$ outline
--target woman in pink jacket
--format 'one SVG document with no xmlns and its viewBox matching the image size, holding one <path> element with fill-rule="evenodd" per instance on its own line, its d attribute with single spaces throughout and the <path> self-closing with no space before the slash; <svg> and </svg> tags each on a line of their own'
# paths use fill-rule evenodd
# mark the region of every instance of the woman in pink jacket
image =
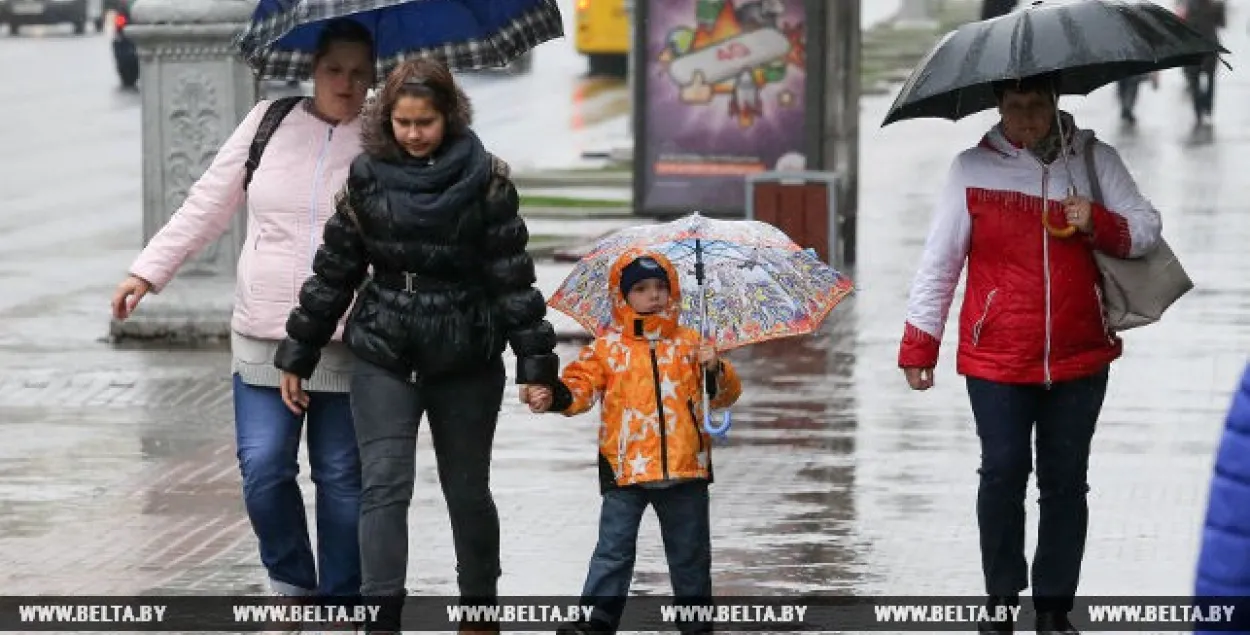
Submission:
<svg viewBox="0 0 1250 635">
<path fill-rule="evenodd" d="M 237 446 L 245 503 L 274 592 L 282 595 L 358 595 L 360 570 L 357 532 L 361 489 L 360 464 L 348 395 L 351 354 L 338 341 L 327 348 L 321 365 L 307 383 L 311 398 L 305 411 L 295 412 L 285 407 L 279 391 L 280 373 L 271 365 L 278 342 L 285 337 L 285 320 L 296 304 L 300 284 L 310 275 L 312 259 L 320 243 L 325 222 L 333 212 L 332 198 L 345 182 L 349 166 L 361 148 L 358 115 L 374 78 L 373 44 L 369 31 L 354 21 L 344 20 L 326 26 L 315 56 L 314 95 L 290 111 L 272 135 L 250 183 L 245 183 L 249 147 L 271 102 L 259 102 L 219 150 L 211 165 L 190 191 L 184 203 L 142 251 L 111 301 L 115 318 L 126 319 L 147 292 L 160 293 L 186 259 L 220 236 L 246 200 L 248 214 L 246 242 L 239 261 L 232 324 L 232 361 Z M 306 417 L 312 481 L 317 484 L 318 557 L 312 553 L 301 491 L 297 483 L 297 453 Z"/>
</svg>

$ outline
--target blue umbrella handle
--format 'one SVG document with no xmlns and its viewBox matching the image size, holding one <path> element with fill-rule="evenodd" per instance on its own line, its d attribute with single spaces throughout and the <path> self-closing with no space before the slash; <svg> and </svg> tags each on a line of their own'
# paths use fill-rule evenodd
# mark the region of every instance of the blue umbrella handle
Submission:
<svg viewBox="0 0 1250 635">
<path fill-rule="evenodd" d="M 704 430 L 713 436 L 724 437 L 732 425 L 732 418 L 729 410 L 722 413 L 722 423 L 718 426 L 713 426 L 711 414 L 705 412 L 704 423 Z"/>
</svg>

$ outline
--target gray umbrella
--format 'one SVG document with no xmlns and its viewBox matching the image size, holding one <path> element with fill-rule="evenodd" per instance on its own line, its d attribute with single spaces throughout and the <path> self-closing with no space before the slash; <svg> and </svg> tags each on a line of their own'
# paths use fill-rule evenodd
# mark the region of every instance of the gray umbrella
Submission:
<svg viewBox="0 0 1250 635">
<path fill-rule="evenodd" d="M 1192 29 L 1166 8 L 1147 1 L 1083 0 L 1076 2 L 1033 2 L 1030 6 L 1001 17 L 967 24 L 946 35 L 914 69 L 881 125 L 912 118 L 942 118 L 954 120 L 997 106 L 991 83 L 1002 80 L 1018 79 L 1057 71 L 1057 93 L 1083 95 L 1118 80 L 1166 68 L 1193 65 L 1228 50 Z"/>
</svg>

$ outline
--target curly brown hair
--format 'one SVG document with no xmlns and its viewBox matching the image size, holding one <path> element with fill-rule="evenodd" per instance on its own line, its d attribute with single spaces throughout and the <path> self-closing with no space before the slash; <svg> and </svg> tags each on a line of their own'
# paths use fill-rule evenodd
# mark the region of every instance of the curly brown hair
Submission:
<svg viewBox="0 0 1250 635">
<path fill-rule="evenodd" d="M 445 117 L 446 136 L 453 137 L 463 134 L 472 124 L 472 106 L 468 97 L 459 86 L 447 66 L 437 59 L 421 57 L 405 61 L 391 72 L 378 95 L 366 108 L 362 143 L 366 152 L 373 156 L 386 157 L 403 156 L 403 152 L 394 138 L 394 132 L 391 123 L 391 115 L 395 105 L 401 97 L 416 97 L 429 99 L 434 108 Z"/>
</svg>

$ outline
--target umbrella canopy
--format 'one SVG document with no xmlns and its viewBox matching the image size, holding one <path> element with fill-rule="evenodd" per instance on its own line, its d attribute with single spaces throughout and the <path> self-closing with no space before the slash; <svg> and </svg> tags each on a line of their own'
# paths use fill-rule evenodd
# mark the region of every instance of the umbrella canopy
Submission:
<svg viewBox="0 0 1250 635">
<path fill-rule="evenodd" d="M 563 22 L 555 0 L 259 0 L 250 23 L 237 37 L 236 45 L 244 58 L 262 79 L 301 80 L 309 78 L 312 72 L 312 55 L 325 24 L 332 19 L 348 17 L 367 27 L 374 37 L 377 60 L 377 78 L 383 78 L 405 59 L 423 56 L 438 58 L 455 71 L 506 66 L 541 43 L 563 36 Z"/>
<path fill-rule="evenodd" d="M 777 228 L 763 222 L 718 220 L 695 214 L 668 223 L 626 228 L 602 240 L 575 267 L 547 304 L 569 315 L 597 336 L 612 328 L 612 300 L 609 277 L 612 264 L 628 249 L 642 248 L 660 253 L 670 260 L 683 277 L 679 284 L 683 290 L 681 323 L 699 331 L 722 351 L 772 339 L 806 334 L 817 330 L 830 311 L 853 290 L 851 281 L 818 258 L 811 250 L 802 249 Z"/>
<path fill-rule="evenodd" d="M 769 340 L 814 332 L 836 305 L 854 289 L 850 280 L 820 260 L 812 250 L 800 248 L 776 227 L 759 221 L 732 221 L 711 219 L 696 213 L 668 223 L 623 229 L 600 241 L 575 267 L 547 304 L 569 315 L 597 336 L 613 328 L 613 292 L 609 277 L 613 265 L 625 252 L 639 248 L 660 253 L 670 260 L 681 276 L 678 287 L 682 290 L 680 323 L 698 330 L 704 339 L 711 339 L 721 351 Z M 732 423 L 729 412 L 724 413 L 721 425 L 712 424 L 708 392 L 703 392 L 704 429 L 717 438 L 724 438 Z"/>
<path fill-rule="evenodd" d="M 1085 95 L 1114 81 L 1167 68 L 1193 65 L 1227 50 L 1189 27 L 1168 9 L 1148 1 L 1082 0 L 1074 2 L 1033 2 L 1030 6 L 998 18 L 967 24 L 946 35 L 915 68 L 893 104 L 882 125 L 905 119 L 930 117 L 956 120 L 998 105 L 991 86 L 996 81 L 1018 79 L 1058 71 L 1057 93 Z"/>
</svg>

